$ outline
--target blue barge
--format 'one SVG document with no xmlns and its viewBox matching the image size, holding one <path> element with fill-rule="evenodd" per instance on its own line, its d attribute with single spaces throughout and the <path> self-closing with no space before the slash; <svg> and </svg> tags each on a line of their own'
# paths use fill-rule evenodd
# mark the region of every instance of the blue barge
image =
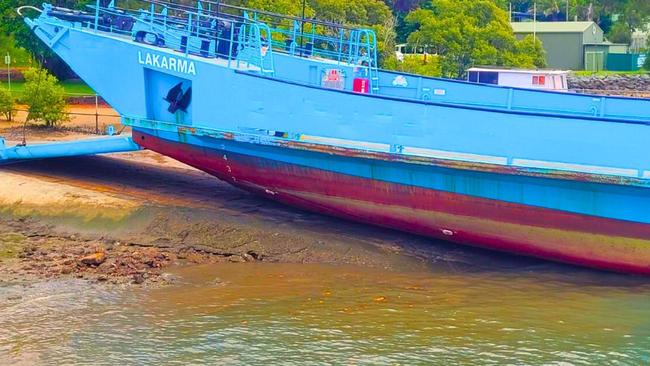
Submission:
<svg viewBox="0 0 650 366">
<path fill-rule="evenodd" d="M 290 17 L 203 1 L 191 7 L 154 0 L 147 9 L 132 11 L 119 8 L 113 0 L 105 7 L 98 2 L 87 13 L 44 5 L 35 18 L 24 18 L 27 25 L 122 116 L 122 123 L 132 127 L 134 143 L 191 165 L 245 190 L 301 208 L 465 244 L 608 270 L 649 275 L 650 267 L 650 159 L 645 147 L 650 135 L 650 100 L 570 94 L 481 85 L 381 70 L 377 61 L 377 40 L 373 31 Z"/>
</svg>

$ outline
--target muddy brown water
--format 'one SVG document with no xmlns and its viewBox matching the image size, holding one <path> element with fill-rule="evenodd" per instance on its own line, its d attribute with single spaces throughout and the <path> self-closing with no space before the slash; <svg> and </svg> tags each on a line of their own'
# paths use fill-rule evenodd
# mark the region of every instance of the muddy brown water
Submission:
<svg viewBox="0 0 650 366">
<path fill-rule="evenodd" d="M 650 287 L 628 279 L 607 283 L 590 273 L 524 272 L 489 271 L 477 273 L 445 273 L 389 271 L 346 265 L 246 263 L 177 268 L 171 273 L 181 281 L 175 286 L 159 289 L 131 288 L 127 290 L 112 289 L 73 281 L 54 281 L 34 284 L 26 288 L 2 287 L 0 295 L 0 364 L 85 364 L 183 364 L 286 364 L 405 365 L 422 364 L 613 365 L 645 365 L 649 363 Z"/>
<path fill-rule="evenodd" d="M 443 364 L 531 364 L 586 365 L 603 364 L 650 365 L 650 280 L 595 271 L 464 247 L 291 209 L 244 193 L 203 174 L 152 155 L 136 160 L 128 154 L 119 157 L 90 157 L 18 164 L 3 168 L 18 174 L 98 191 L 145 203 L 135 216 L 117 224 L 61 218 L 36 218 L 63 232 L 77 231 L 84 235 L 109 235 L 165 245 L 188 244 L 204 245 L 230 252 L 255 253 L 262 262 L 236 264 L 230 263 L 170 268 L 167 275 L 176 278 L 175 284 L 164 288 L 109 287 L 73 279 L 38 281 L 29 284 L 7 283 L 0 287 L 0 364 L 350 364 Z"/>
</svg>

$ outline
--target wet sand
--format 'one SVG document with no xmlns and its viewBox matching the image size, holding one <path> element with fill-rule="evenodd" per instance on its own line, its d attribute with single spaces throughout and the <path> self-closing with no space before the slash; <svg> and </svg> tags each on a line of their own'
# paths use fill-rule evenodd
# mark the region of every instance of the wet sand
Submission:
<svg viewBox="0 0 650 366">
<path fill-rule="evenodd" d="M 235 262 L 251 261 L 301 263 L 349 264 L 392 270 L 417 270 L 472 271 L 497 268 L 505 270 L 554 266 L 545 262 L 474 249 L 384 229 L 350 222 L 293 209 L 239 190 L 202 172 L 150 151 L 144 152 L 24 162 L 0 167 L 0 231 L 6 235 L 0 238 L 0 244 L 5 250 L 0 280 L 15 280 L 19 275 L 53 277 L 82 275 L 94 280 L 107 276 L 115 283 L 129 282 L 138 273 L 146 272 L 148 278 L 157 278 L 167 266 L 188 263 L 177 256 L 181 251 L 196 253 L 193 263 L 226 261 Z M 58 140 L 85 137 L 80 133 L 29 129 L 30 141 Z M 139 248 L 154 248 L 159 251 L 134 260 L 134 265 L 123 271 L 104 270 L 117 258 L 133 259 L 133 252 L 143 255 Z M 105 253 L 109 259 L 95 267 L 79 264 L 83 256 Z M 144 265 L 159 255 L 168 257 L 154 269 Z M 16 126 L 5 127 L 0 133 L 15 141 Z M 62 271 L 60 260 L 70 263 Z M 142 282 L 139 277 L 132 282 Z"/>
</svg>

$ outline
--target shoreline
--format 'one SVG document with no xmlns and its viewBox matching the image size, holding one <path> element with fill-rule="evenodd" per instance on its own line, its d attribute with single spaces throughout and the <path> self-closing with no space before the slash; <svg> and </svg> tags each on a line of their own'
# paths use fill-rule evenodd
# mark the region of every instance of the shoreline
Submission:
<svg viewBox="0 0 650 366">
<path fill-rule="evenodd" d="M 0 179 L 3 183 L 0 200 L 0 283 L 62 278 L 84 278 L 91 281 L 118 284 L 134 283 L 155 286 L 173 282 L 164 269 L 180 265 L 231 262 L 247 262 L 314 263 L 356 265 L 391 270 L 429 270 L 437 265 L 446 268 L 453 266 L 474 268 L 488 258 L 490 262 L 513 265 L 511 256 L 468 248 L 380 228 L 354 223 L 293 209 L 237 189 L 207 174 L 150 151 L 132 153 L 24 162 L 0 167 Z M 74 139 L 89 136 L 77 132 L 35 129 L 28 131 L 31 142 Z M 0 135 L 6 135 L 11 144 L 16 126 L 0 124 Z M 103 257 L 96 263 L 87 257 Z M 533 259 L 523 263 L 539 263 Z"/>
</svg>

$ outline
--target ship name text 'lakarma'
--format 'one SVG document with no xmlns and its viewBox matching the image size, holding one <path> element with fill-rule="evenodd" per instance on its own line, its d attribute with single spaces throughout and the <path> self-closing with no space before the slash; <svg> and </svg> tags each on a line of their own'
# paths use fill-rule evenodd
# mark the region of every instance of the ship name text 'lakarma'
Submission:
<svg viewBox="0 0 650 366">
<path fill-rule="evenodd" d="M 179 58 L 153 54 L 147 52 L 143 55 L 142 51 L 138 51 L 138 60 L 141 65 L 151 66 L 152 67 L 167 70 L 185 74 L 196 76 L 196 68 L 194 62 L 189 60 Z"/>
</svg>

